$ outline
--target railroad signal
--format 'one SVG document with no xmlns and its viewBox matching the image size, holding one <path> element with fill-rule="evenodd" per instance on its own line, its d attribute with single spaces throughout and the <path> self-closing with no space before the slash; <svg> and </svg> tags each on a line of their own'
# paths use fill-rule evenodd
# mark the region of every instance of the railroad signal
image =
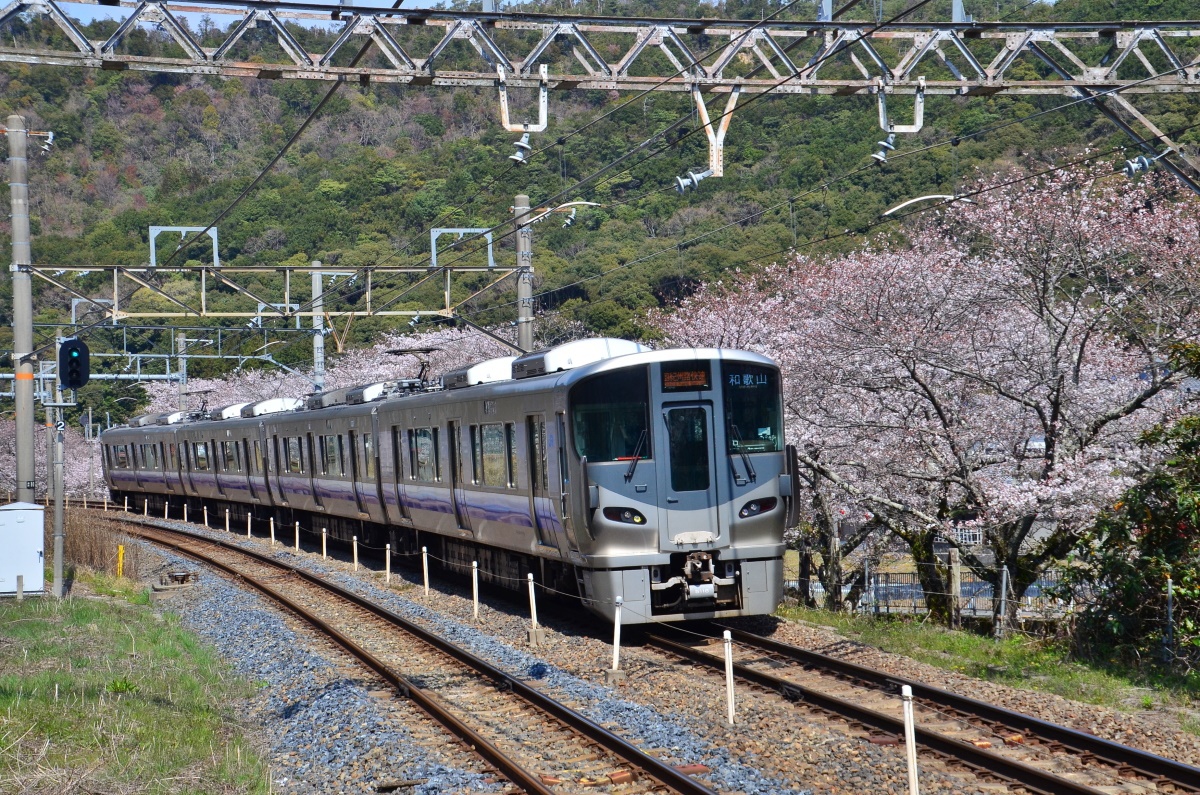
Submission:
<svg viewBox="0 0 1200 795">
<path fill-rule="evenodd" d="M 77 338 L 71 338 L 63 342 L 59 350 L 58 372 L 61 386 L 65 389 L 77 390 L 85 386 L 89 379 L 90 371 L 90 356 L 88 347 L 83 341 Z"/>
</svg>

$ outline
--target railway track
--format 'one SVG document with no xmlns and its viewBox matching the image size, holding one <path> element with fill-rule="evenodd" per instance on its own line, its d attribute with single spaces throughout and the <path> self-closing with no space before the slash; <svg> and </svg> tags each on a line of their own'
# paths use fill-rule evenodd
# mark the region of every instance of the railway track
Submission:
<svg viewBox="0 0 1200 795">
<path fill-rule="evenodd" d="M 522 791 L 539 795 L 594 792 L 598 786 L 615 793 L 678 793 L 682 795 L 715 795 L 714 791 L 682 770 L 660 760 L 515 677 L 396 614 L 319 577 L 256 551 L 122 516 L 126 532 L 196 559 L 254 587 L 325 635 L 445 727 Z"/>
<path fill-rule="evenodd" d="M 734 675 L 745 683 L 777 694 L 792 703 L 835 716 L 867 730 L 876 741 L 891 743 L 904 737 L 899 690 L 904 684 L 912 687 L 916 712 L 916 741 L 924 751 L 1002 785 L 1044 795 L 1131 795 L 1155 793 L 1200 793 L 1200 769 L 1088 734 L 923 684 L 739 630 L 730 630 L 734 643 Z M 647 634 L 646 641 L 652 648 L 724 674 L 722 626 L 710 624 L 700 627 L 707 640 L 667 628 Z"/>
</svg>

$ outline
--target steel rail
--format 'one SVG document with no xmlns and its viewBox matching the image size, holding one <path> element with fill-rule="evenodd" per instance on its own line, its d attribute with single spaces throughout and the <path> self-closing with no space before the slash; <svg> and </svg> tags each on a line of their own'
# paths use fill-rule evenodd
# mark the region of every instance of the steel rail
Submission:
<svg viewBox="0 0 1200 795">
<path fill-rule="evenodd" d="M 1200 768 L 1179 762 L 1031 716 L 961 695 L 914 680 L 888 674 L 851 662 L 783 643 L 755 634 L 718 625 L 718 629 L 728 629 L 739 643 L 782 655 L 803 663 L 819 666 L 880 687 L 897 690 L 904 685 L 911 686 L 914 697 L 941 707 L 948 707 L 992 723 L 1019 728 L 1026 733 L 1138 772 L 1147 776 L 1200 792 Z"/>
<path fill-rule="evenodd" d="M 612 752 L 660 783 L 684 795 L 717 795 L 714 791 L 548 696 L 531 687 L 521 680 L 397 614 L 365 598 L 303 570 L 256 551 L 223 541 L 155 524 L 155 520 L 121 517 L 119 521 L 185 537 L 201 543 L 232 551 L 296 576 L 368 611 L 418 638 L 527 701 L 535 707 Z M 424 709 L 454 732 L 470 732 L 475 739 L 467 740 L 500 755 L 502 760 L 487 759 L 497 765 L 512 764 L 500 751 L 455 718 L 417 685 L 394 673 L 385 673 L 375 667 L 384 665 L 377 660 L 366 663 L 391 682 L 393 677 L 403 683 L 396 686 L 407 696 L 420 695 L 422 699 L 413 698 Z M 216 561 L 205 560 L 252 584 L 272 597 L 284 600 L 244 575 Z M 306 619 L 321 624 L 324 632 L 324 623 L 301 608 L 288 606 Z M 531 780 L 529 792 L 552 794 L 537 780 Z M 165 543 L 194 557 L 202 557 L 193 551 L 185 550 L 168 540 L 154 538 L 156 543 Z M 521 786 L 525 787 L 525 776 L 532 775 L 521 769 Z"/>
<path fill-rule="evenodd" d="M 977 770 L 986 771 L 1041 795 L 1104 795 L 1101 790 L 1076 783 L 1041 770 L 918 726 L 913 733 L 918 744 L 941 755 L 957 760 Z M 886 734 L 904 737 L 904 725 L 902 720 L 861 706 L 735 662 L 733 668 L 735 676 L 766 689 L 776 692 L 788 701 L 806 703 Z M 645 637 L 649 644 L 663 651 L 720 671 L 724 671 L 724 659 L 657 635 L 649 634 Z"/>
<path fill-rule="evenodd" d="M 481 735 L 462 722 L 433 695 L 403 676 L 393 671 L 383 662 L 335 628 L 286 596 L 276 591 L 257 579 L 237 570 L 233 567 L 155 533 L 134 532 L 145 540 L 164 545 L 226 573 L 237 580 L 247 583 L 271 599 L 282 605 L 329 637 L 399 691 L 401 695 L 412 700 L 423 710 L 499 770 L 513 782 L 527 791 L 539 795 L 556 795 L 532 773 L 526 770 Z M 193 541 L 213 542 L 193 536 Z M 172 531 L 155 527 L 161 533 L 168 533 Z"/>
</svg>

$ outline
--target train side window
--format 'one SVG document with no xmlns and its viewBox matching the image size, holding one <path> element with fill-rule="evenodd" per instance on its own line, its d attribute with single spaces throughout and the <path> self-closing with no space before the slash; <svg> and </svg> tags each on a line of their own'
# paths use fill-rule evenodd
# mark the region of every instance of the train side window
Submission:
<svg viewBox="0 0 1200 795">
<path fill-rule="evenodd" d="M 303 463 L 301 445 L 301 439 L 298 437 L 286 437 L 287 457 L 287 471 L 290 473 L 303 473 Z"/>
<path fill-rule="evenodd" d="M 227 472 L 241 471 L 238 465 L 235 447 L 235 443 L 231 441 L 222 441 L 223 460 L 222 469 Z"/>
<path fill-rule="evenodd" d="M 415 428 L 410 435 L 410 454 L 412 462 L 412 471 L 414 479 L 430 482 L 436 482 L 439 478 L 439 471 L 438 428 Z"/>
<path fill-rule="evenodd" d="M 480 426 L 481 448 L 482 453 L 481 482 L 485 486 L 502 487 L 508 482 L 507 463 L 506 438 L 503 425 L 499 424 L 486 424 Z"/>
<path fill-rule="evenodd" d="M 337 435 L 327 435 L 322 437 L 323 459 L 323 470 L 326 475 L 340 476 L 344 474 L 341 453 L 341 438 Z"/>
<path fill-rule="evenodd" d="M 374 438 L 369 434 L 362 434 L 362 440 L 364 455 L 364 468 L 365 478 L 369 480 L 374 480 L 375 476 L 374 447 Z"/>
<path fill-rule="evenodd" d="M 203 442 L 197 442 L 193 444 L 193 455 L 197 470 L 209 470 L 208 452 L 207 443 Z"/>
<path fill-rule="evenodd" d="M 167 446 L 167 456 L 169 465 L 172 470 L 178 470 L 179 466 L 177 445 L 174 443 L 169 443 Z"/>
<path fill-rule="evenodd" d="M 263 470 L 263 461 L 260 442 L 259 440 L 254 440 L 253 445 L 253 461 L 252 465 L 256 474 L 262 474 Z"/>
<path fill-rule="evenodd" d="M 129 460 L 127 448 L 125 445 L 118 445 L 114 447 L 116 463 L 117 467 L 126 469 L 129 468 Z"/>
</svg>

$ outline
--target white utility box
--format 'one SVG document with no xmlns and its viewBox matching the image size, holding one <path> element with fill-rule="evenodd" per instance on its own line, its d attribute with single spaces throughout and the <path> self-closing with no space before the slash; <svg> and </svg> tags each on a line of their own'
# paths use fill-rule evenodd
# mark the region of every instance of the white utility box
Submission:
<svg viewBox="0 0 1200 795">
<path fill-rule="evenodd" d="M 23 590 L 25 594 L 40 594 L 44 592 L 44 520 L 43 507 L 35 504 L 16 502 L 0 506 L 0 595 L 15 595 L 17 588 L 17 576 L 23 576 Z"/>
</svg>

